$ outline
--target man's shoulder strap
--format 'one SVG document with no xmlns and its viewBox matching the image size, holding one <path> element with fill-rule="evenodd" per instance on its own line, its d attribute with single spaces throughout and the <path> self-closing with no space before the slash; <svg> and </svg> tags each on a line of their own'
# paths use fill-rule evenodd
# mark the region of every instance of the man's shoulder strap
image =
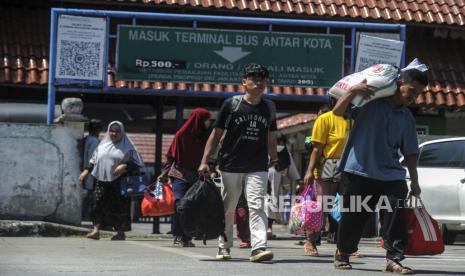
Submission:
<svg viewBox="0 0 465 276">
<path fill-rule="evenodd" d="M 232 97 L 230 104 L 230 111 L 225 124 L 225 128 L 228 129 L 232 116 L 233 113 L 237 112 L 237 110 L 238 110 L 243 98 L 243 95 L 236 95 Z"/>
<path fill-rule="evenodd" d="M 236 112 L 237 112 L 242 101 L 244 96 L 242 95 L 236 95 L 232 97 L 230 108 L 230 113 L 227 120 L 226 125 L 227 126 L 228 126 L 231 119 L 232 114 Z M 276 107 L 274 102 L 268 99 L 262 98 L 266 105 L 270 114 L 270 119 L 269 117 L 270 125 L 275 119 L 276 121 Z"/>
<path fill-rule="evenodd" d="M 263 98 L 264 101 L 267 106 L 268 109 L 270 113 L 270 125 L 272 121 L 276 120 L 276 106 L 274 102 L 268 99 Z"/>
<path fill-rule="evenodd" d="M 241 103 L 243 99 L 243 95 L 236 95 L 232 97 L 231 104 L 231 113 L 232 113 L 236 112 L 239 108 L 240 104 Z"/>
</svg>

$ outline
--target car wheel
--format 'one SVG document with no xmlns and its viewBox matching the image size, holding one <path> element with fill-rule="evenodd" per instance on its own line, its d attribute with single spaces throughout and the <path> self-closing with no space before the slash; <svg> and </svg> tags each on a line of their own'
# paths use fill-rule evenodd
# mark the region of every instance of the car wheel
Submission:
<svg viewBox="0 0 465 276">
<path fill-rule="evenodd" d="M 458 233 L 448 230 L 446 225 L 443 224 L 441 228 L 442 228 L 442 231 L 443 241 L 445 245 L 453 245 L 455 241 L 457 234 Z"/>
</svg>

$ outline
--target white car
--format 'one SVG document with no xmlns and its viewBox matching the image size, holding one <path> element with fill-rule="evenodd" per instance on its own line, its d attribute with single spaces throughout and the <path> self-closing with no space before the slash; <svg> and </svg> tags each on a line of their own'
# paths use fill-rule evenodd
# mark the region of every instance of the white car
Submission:
<svg viewBox="0 0 465 276">
<path fill-rule="evenodd" d="M 420 152 L 418 162 L 418 169 L 419 183 L 422 190 L 421 197 L 427 210 L 431 215 L 435 219 L 440 223 L 443 233 L 443 237 L 445 244 L 453 244 L 458 233 L 465 233 L 465 137 L 453 138 L 434 140 L 420 144 L 419 148 Z"/>
</svg>

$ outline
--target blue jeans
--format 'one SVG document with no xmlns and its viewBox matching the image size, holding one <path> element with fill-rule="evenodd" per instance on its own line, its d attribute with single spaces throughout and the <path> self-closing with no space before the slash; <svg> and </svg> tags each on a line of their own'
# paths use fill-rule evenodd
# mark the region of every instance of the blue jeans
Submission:
<svg viewBox="0 0 465 276">
<path fill-rule="evenodd" d="M 183 198 L 187 191 L 193 184 L 193 183 L 184 182 L 184 181 L 177 178 L 171 177 L 170 177 L 173 190 L 175 197 L 175 208 L 176 210 L 179 204 L 180 204 L 180 200 Z M 191 240 L 192 238 L 185 235 L 180 222 L 180 218 L 178 213 L 176 212 L 172 217 L 172 235 L 177 238 L 181 238 L 184 242 Z"/>
</svg>

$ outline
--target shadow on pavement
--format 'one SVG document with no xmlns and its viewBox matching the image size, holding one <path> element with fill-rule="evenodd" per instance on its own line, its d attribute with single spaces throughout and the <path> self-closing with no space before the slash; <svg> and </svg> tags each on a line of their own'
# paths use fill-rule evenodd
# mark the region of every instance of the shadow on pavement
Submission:
<svg viewBox="0 0 465 276">
<path fill-rule="evenodd" d="M 243 258 L 234 258 L 227 260 L 217 260 L 212 257 L 212 259 L 201 259 L 198 261 L 209 262 L 217 262 L 221 263 L 236 262 L 251 262 L 247 259 Z"/>
<path fill-rule="evenodd" d="M 465 275 L 465 272 L 446 271 L 432 270 L 420 270 L 414 269 L 416 275 L 424 274 L 427 275 Z M 378 269 L 372 269 L 356 268 L 351 269 L 353 270 L 371 272 L 379 272 L 384 274 L 382 270 L 383 269 L 376 270 Z M 391 273 L 389 274 L 396 275 L 392 273 Z"/>
<path fill-rule="evenodd" d="M 465 275 L 465 271 L 459 272 L 451 271 L 447 271 L 429 270 L 415 270 L 416 274 L 430 274 L 447 275 Z"/>
<path fill-rule="evenodd" d="M 276 260 L 273 262 L 278 263 L 284 263 L 282 264 L 291 263 L 333 263 L 333 261 L 332 260 L 322 259 L 312 259 L 308 258 L 310 259 L 292 259 Z"/>
</svg>

